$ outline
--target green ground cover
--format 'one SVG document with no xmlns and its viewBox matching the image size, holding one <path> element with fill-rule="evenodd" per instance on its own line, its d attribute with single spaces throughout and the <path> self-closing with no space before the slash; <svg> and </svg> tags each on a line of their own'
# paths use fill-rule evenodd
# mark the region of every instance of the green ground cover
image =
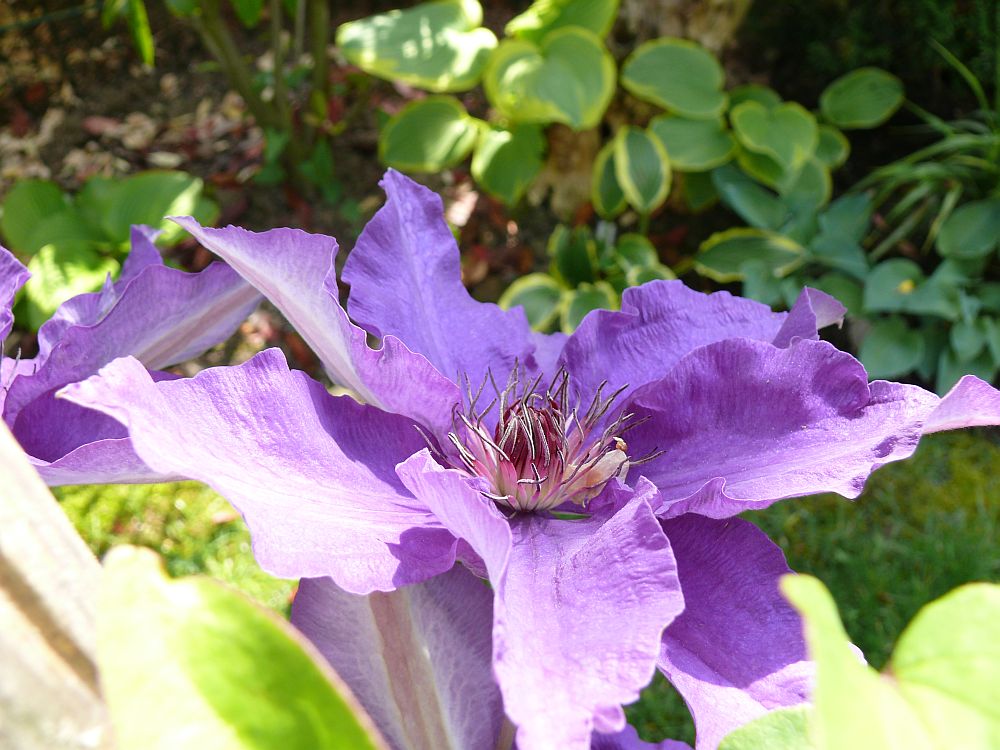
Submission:
<svg viewBox="0 0 1000 750">
<path fill-rule="evenodd" d="M 910 460 L 886 467 L 872 478 L 863 496 L 853 503 L 832 495 L 780 503 L 763 512 L 746 515 L 782 546 L 793 569 L 819 576 L 835 595 L 848 631 L 874 667 L 882 668 L 900 631 L 920 607 L 966 581 L 1000 581 L 1000 557 L 995 546 L 1000 536 L 1000 506 L 997 502 L 1000 449 L 994 432 L 969 431 L 930 436 Z M 171 576 L 205 573 L 230 584 L 266 606 L 286 613 L 295 584 L 267 576 L 253 562 L 247 530 L 230 506 L 213 492 L 192 482 L 166 485 L 57 488 L 56 493 L 68 515 L 98 556 L 117 544 L 149 545 L 163 556 Z M 693 741 L 693 728 L 679 699 L 666 682 L 659 677 L 628 714 L 645 738 L 671 737 Z"/>
</svg>

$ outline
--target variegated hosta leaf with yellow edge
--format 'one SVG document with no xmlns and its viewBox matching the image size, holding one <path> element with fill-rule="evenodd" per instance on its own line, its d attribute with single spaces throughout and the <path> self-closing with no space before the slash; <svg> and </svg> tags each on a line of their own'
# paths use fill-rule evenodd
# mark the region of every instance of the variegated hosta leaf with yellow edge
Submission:
<svg viewBox="0 0 1000 750">
<path fill-rule="evenodd" d="M 560 28 L 573 26 L 585 28 L 602 38 L 609 32 L 614 21 L 618 6 L 618 0 L 536 0 L 529 8 L 511 20 L 505 27 L 505 34 L 538 43 L 548 34 Z"/>
<path fill-rule="evenodd" d="M 621 82 L 625 89 L 639 98 L 665 108 L 674 113 L 691 118 L 716 118 L 725 111 L 728 99 L 726 93 L 722 90 L 725 74 L 717 59 L 705 49 L 691 41 L 674 38 L 660 38 L 641 44 L 623 63 Z"/>
<path fill-rule="evenodd" d="M 698 272 L 721 283 L 726 283 L 743 280 L 745 263 L 762 262 L 770 269 L 772 275 L 777 278 L 783 277 L 800 265 L 804 258 L 804 249 L 792 240 L 779 234 L 765 230 L 749 228 L 737 228 L 714 234 L 702 243 L 695 257 L 695 267 Z"/>
<path fill-rule="evenodd" d="M 615 176 L 615 162 L 614 158 L 615 142 L 612 140 L 605 144 L 599 152 L 595 160 L 592 172 L 591 195 L 591 200 L 595 210 L 602 218 L 609 220 L 614 218 L 624 211 L 627 205 L 626 197 Z"/>
<path fill-rule="evenodd" d="M 379 137 L 379 157 L 384 164 L 407 172 L 436 172 L 461 162 L 472 150 L 485 123 L 470 116 L 458 100 L 450 96 L 432 96 L 408 104 L 389 121 L 382 130 Z"/>
<path fill-rule="evenodd" d="M 671 171 L 667 149 L 655 133 L 632 126 L 623 126 L 614 138 L 614 158 L 615 176 L 629 204 L 641 214 L 648 215 L 665 201 L 671 185 Z"/>
</svg>

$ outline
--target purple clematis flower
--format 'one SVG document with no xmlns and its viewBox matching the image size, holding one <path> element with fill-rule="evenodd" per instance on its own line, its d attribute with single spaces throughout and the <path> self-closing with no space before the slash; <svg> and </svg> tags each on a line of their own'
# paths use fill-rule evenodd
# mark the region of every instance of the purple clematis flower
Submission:
<svg viewBox="0 0 1000 750">
<path fill-rule="evenodd" d="M 32 359 L 0 356 L 0 413 L 40 474 L 51 485 L 82 483 L 163 481 L 177 475 L 156 473 L 136 457 L 126 431 L 118 421 L 54 397 L 56 390 L 94 374 L 100 367 L 121 356 L 132 355 L 153 371 L 150 376 L 159 381 L 175 377 L 158 370 L 193 357 L 229 337 L 259 302 L 260 294 L 224 263 L 215 263 L 199 273 L 187 273 L 165 266 L 153 241 L 157 233 L 145 226 L 132 229 L 132 248 L 117 283 L 108 279 L 101 292 L 79 295 L 62 304 L 38 332 L 38 354 Z M 15 294 L 31 274 L 13 255 L 0 246 L 0 342 L 10 332 L 13 321 L 11 308 Z"/>
<path fill-rule="evenodd" d="M 347 311 L 341 308 L 334 268 L 335 240 L 284 228 L 257 235 L 237 228 L 204 229 L 188 218 L 178 221 L 269 298 L 312 346 L 332 377 L 366 402 L 330 395 L 320 384 L 289 368 L 278 350 L 266 351 L 239 367 L 209 369 L 188 380 L 156 382 L 139 362 L 124 357 L 61 393 L 72 402 L 99 410 L 127 425 L 137 455 L 156 471 L 205 481 L 230 500 L 247 519 L 259 564 L 276 575 L 305 578 L 292 617 L 342 674 L 362 673 L 360 650 L 336 635 L 350 617 L 343 593 L 384 592 L 450 575 L 456 561 L 492 584 L 492 597 L 453 594 L 446 604 L 492 620 L 492 669 L 520 750 L 547 748 L 638 747 L 622 713 L 659 668 L 683 695 L 696 721 L 698 749 L 714 748 L 727 732 L 774 708 L 806 702 L 812 674 L 797 615 L 778 593 L 777 579 L 789 570 L 779 549 L 756 527 L 732 516 L 789 497 L 831 490 L 855 498 L 873 469 L 911 455 L 922 433 L 1000 420 L 1000 393 L 975 378 L 964 378 L 944 400 L 915 386 L 869 381 L 860 363 L 817 338 L 817 328 L 840 320 L 844 308 L 827 296 L 807 289 L 787 315 L 725 293 L 701 295 L 676 282 L 654 282 L 626 291 L 620 311 L 593 311 L 572 336 L 533 334 L 521 312 L 473 301 L 461 284 L 458 253 L 436 195 L 391 170 L 384 179 L 388 202 L 367 226 L 342 273 L 351 290 Z M 456 723 L 444 734 L 451 748 L 495 747 L 499 722 Z M 414 741 L 402 714 L 397 747 L 436 747 Z M 367 709 L 378 715 L 378 693 L 352 684 Z M 381 338 L 381 349 L 368 348 L 368 335 Z"/>
</svg>

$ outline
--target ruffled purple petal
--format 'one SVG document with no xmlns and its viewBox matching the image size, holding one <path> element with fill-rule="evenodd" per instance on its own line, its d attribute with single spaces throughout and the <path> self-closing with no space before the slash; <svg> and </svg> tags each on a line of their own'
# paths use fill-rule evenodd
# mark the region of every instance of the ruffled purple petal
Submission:
<svg viewBox="0 0 1000 750">
<path fill-rule="evenodd" d="M 869 474 L 884 464 L 911 456 L 920 438 L 923 424 L 938 404 L 938 397 L 917 387 L 878 381 L 868 384 L 865 370 L 855 359 L 822 341 L 801 341 L 784 350 L 761 342 L 735 339 L 703 347 L 686 356 L 668 376 L 638 392 L 630 409 L 649 420 L 626 435 L 632 456 L 662 449 L 660 457 L 631 470 L 631 480 L 642 474 L 657 485 L 665 502 L 657 513 L 670 517 L 691 511 L 714 518 L 725 518 L 749 509 L 765 507 L 780 499 L 822 492 L 836 492 L 847 497 L 858 497 Z"/>
<path fill-rule="evenodd" d="M 976 426 L 1000 425 L 1000 391 L 975 376 L 966 375 L 944 396 L 922 426 L 924 434 L 941 431 Z"/>
<path fill-rule="evenodd" d="M 193 378 L 156 383 L 135 359 L 118 359 L 92 378 L 65 388 L 60 395 L 78 404 L 100 410 L 127 425 L 137 455 L 154 470 L 203 481 L 232 502 L 248 522 L 258 563 L 273 574 L 284 577 L 332 577 L 341 587 L 358 594 L 417 582 L 447 570 L 454 564 L 455 540 L 418 501 L 408 494 L 395 474 L 395 465 L 424 445 L 411 420 L 356 403 L 351 397 L 331 397 L 320 384 L 289 368 L 279 350 L 266 350 L 241 366 L 208 369 Z"/>
<path fill-rule="evenodd" d="M 691 750 L 690 746 L 684 742 L 673 740 L 664 740 L 660 742 L 652 743 L 646 742 L 640 739 L 635 729 L 629 725 L 619 733 L 613 734 L 606 734 L 594 733 L 592 737 L 591 750 Z"/>
<path fill-rule="evenodd" d="M 447 573 L 388 594 L 377 593 L 362 597 L 344 592 L 328 579 L 303 579 L 292 608 L 292 623 L 312 641 L 354 693 L 391 745 L 400 750 L 419 747 L 446 750 L 492 749 L 497 746 L 503 715 L 501 698 L 491 670 L 492 596 L 487 585 L 458 565 Z"/>
<path fill-rule="evenodd" d="M 429 507 L 452 533 L 468 542 L 483 559 L 494 588 L 494 669 L 503 694 L 506 713 L 518 728 L 517 745 L 520 750 L 589 748 L 592 731 L 619 732 L 626 726 L 621 704 L 634 701 L 652 676 L 663 629 L 683 608 L 673 556 L 646 498 L 655 490 L 647 485 L 644 492 L 629 499 L 627 487 L 609 491 L 623 493 L 622 502 L 604 505 L 608 510 L 585 520 L 565 521 L 534 515 L 515 516 L 509 524 L 462 473 L 438 467 L 426 453 L 418 454 L 398 468 L 407 487 Z"/>
<path fill-rule="evenodd" d="M 389 197 L 385 205 L 366 226 L 344 266 L 343 279 L 351 288 L 348 309 L 352 318 L 378 336 L 394 335 L 432 362 L 438 371 L 462 386 L 467 376 L 478 387 L 490 367 L 499 380 L 514 368 L 515 358 L 523 363 L 532 351 L 531 332 L 522 310 L 504 311 L 497 306 L 473 300 L 461 282 L 459 249 L 444 219 L 440 196 L 390 168 L 381 183 Z"/>
<path fill-rule="evenodd" d="M 562 358 L 580 397 L 588 401 L 601 383 L 606 380 L 611 390 L 627 386 L 627 393 L 664 376 L 687 354 L 698 347 L 733 337 L 745 337 L 771 342 L 779 332 L 789 314 L 772 312 L 768 306 L 723 292 L 706 295 L 692 290 L 679 281 L 654 281 L 624 291 L 620 311 L 595 311 L 589 314 L 566 343 Z"/>
<path fill-rule="evenodd" d="M 0 344 L 4 340 L 11 330 L 13 322 L 12 308 L 14 297 L 30 276 L 26 267 L 11 253 L 0 245 Z"/>
<path fill-rule="evenodd" d="M 830 325 L 841 325 L 847 310 L 838 300 L 818 290 L 806 287 L 802 291 L 772 342 L 776 346 L 785 348 L 797 339 L 817 340 L 819 330 Z"/>
<path fill-rule="evenodd" d="M 340 304 L 334 265 L 338 245 L 333 238 L 292 229 L 276 229 L 261 233 L 250 232 L 237 227 L 218 229 L 203 228 L 191 217 L 173 219 L 206 247 L 223 258 L 281 311 L 313 349 L 334 381 L 354 390 L 362 400 L 391 412 L 407 415 L 442 436 L 450 429 L 453 405 L 460 401 L 459 389 L 436 370 L 425 357 L 410 350 L 394 336 L 383 336 L 382 349 L 376 351 L 367 346 L 367 332 L 350 322 Z"/>
<path fill-rule="evenodd" d="M 807 656 L 800 617 L 779 593 L 778 578 L 790 572 L 781 550 L 753 524 L 739 519 L 713 520 L 691 514 L 664 522 L 663 527 L 675 553 L 686 609 L 664 632 L 659 668 L 683 696 L 696 722 L 696 750 L 713 750 L 728 733 L 770 710 L 805 703 L 810 693 L 814 669 Z"/>
</svg>

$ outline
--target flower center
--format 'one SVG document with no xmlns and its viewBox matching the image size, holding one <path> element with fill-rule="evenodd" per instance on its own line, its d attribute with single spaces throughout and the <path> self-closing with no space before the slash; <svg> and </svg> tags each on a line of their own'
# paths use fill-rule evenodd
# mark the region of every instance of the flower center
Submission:
<svg viewBox="0 0 1000 750">
<path fill-rule="evenodd" d="M 615 477 L 624 478 L 630 466 L 626 443 L 620 436 L 638 423 L 632 414 L 620 414 L 598 433 L 597 429 L 624 388 L 605 397 L 600 386 L 583 416 L 568 404 L 568 374 L 562 369 L 543 393 L 537 390 L 540 379 L 522 388 L 516 367 L 502 390 L 490 379 L 496 397 L 483 410 L 476 409 L 485 386 L 476 394 L 470 394 L 471 405 L 465 413 L 456 412 L 455 429 L 448 435 L 459 456 L 457 467 L 485 480 L 490 488 L 485 494 L 499 504 L 517 511 L 539 511 L 550 510 L 568 502 L 584 507 Z M 496 426 L 490 431 L 487 419 L 496 407 Z"/>
</svg>

